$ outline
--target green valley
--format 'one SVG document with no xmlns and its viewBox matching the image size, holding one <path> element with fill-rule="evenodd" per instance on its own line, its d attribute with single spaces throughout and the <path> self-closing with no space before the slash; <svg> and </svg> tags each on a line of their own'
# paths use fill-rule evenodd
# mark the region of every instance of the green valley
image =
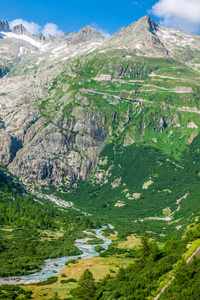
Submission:
<svg viewBox="0 0 200 300">
<path fill-rule="evenodd" d="M 97 29 L 87 26 L 76 33 L 45 37 L 33 35 L 24 36 L 25 28 L 8 29 L 9 24 L 0 21 L 3 30 L 0 37 L 0 51 L 8 55 L 2 58 L 0 97 L 0 274 L 0 299 L 34 299 L 38 300 L 79 299 L 89 300 L 182 299 L 198 299 L 200 262 L 199 256 L 200 238 L 200 72 L 199 57 L 200 37 L 158 25 L 150 17 L 146 16 L 124 28 L 106 40 Z M 14 44 L 15 51 L 11 51 Z"/>
</svg>

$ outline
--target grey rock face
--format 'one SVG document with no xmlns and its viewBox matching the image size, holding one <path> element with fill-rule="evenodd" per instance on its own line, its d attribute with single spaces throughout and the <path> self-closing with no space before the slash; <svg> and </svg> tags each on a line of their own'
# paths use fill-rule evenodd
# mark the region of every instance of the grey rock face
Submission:
<svg viewBox="0 0 200 300">
<path fill-rule="evenodd" d="M 99 32 L 97 29 L 93 28 L 90 26 L 86 26 L 79 30 L 79 32 L 73 37 L 72 38 L 72 42 L 75 44 L 81 43 L 92 40 L 104 39 L 104 38 Z"/>
<path fill-rule="evenodd" d="M 1 144 L 0 149 L 0 162 L 5 164 L 9 164 L 14 158 L 17 152 L 22 146 L 24 139 L 24 138 L 26 131 L 36 119 L 37 118 L 37 114 L 34 110 L 29 107 L 23 107 L 23 109 L 15 108 L 14 110 L 12 109 L 8 109 L 8 114 L 6 114 L 4 118 L 1 121 L 0 126 L 1 124 L 0 137 Z"/>
<path fill-rule="evenodd" d="M 39 42 L 44 42 L 45 40 L 45 38 L 42 33 L 36 35 L 34 34 L 30 36 L 35 40 Z"/>
<path fill-rule="evenodd" d="M 8 165 L 10 171 L 18 176 L 25 182 L 38 182 L 42 184 L 52 184 L 64 182 L 65 185 L 70 187 L 72 182 L 87 179 L 89 173 L 98 162 L 98 157 L 104 143 L 107 133 L 104 127 L 106 123 L 106 118 L 103 113 L 76 106 L 71 111 L 71 117 L 63 117 L 59 114 L 54 116 L 53 122 L 50 122 L 46 117 L 42 116 L 36 104 L 39 97 L 44 99 L 47 95 L 41 90 L 41 85 L 45 84 L 45 76 L 51 76 L 44 72 L 34 79 L 34 76 L 6 78 L 2 79 L 2 88 L 5 92 L 0 94 L 0 142 L 0 163 Z M 67 96 L 61 100 L 67 102 L 71 95 Z M 56 72 L 51 69 L 46 70 L 53 73 Z"/>
<path fill-rule="evenodd" d="M 9 68 L 7 67 L 3 67 L 1 68 L 0 69 L 0 78 L 2 78 L 9 72 Z"/>
<path fill-rule="evenodd" d="M 139 28 L 140 26 L 141 30 L 141 31 L 147 29 L 149 29 L 147 30 L 154 34 L 157 30 L 159 26 L 153 19 L 148 16 L 145 16 L 141 18 L 138 22 L 133 25 L 135 25 Z"/>
<path fill-rule="evenodd" d="M 154 117 L 152 122 L 146 125 L 148 126 L 152 126 L 156 131 L 163 132 L 166 127 L 169 127 L 176 124 L 178 120 L 178 116 L 176 114 L 172 117 L 167 116 L 159 117 L 154 116 L 156 117 Z"/>
<path fill-rule="evenodd" d="M 137 77 L 141 75 L 141 70 L 142 72 L 143 67 L 142 65 L 138 67 L 135 67 L 127 65 L 126 67 L 113 66 L 112 69 L 112 71 L 116 74 L 114 75 L 126 77 L 128 78 L 131 77 Z"/>
<path fill-rule="evenodd" d="M 17 151 L 21 148 L 22 144 L 22 142 L 16 138 L 4 131 L 5 132 L 1 132 L 0 137 L 1 142 L 0 149 L 0 162 L 5 164 L 9 164 L 13 159 L 15 156 Z"/>
<path fill-rule="evenodd" d="M 24 35 L 22 34 L 29 36 L 30 36 L 30 35 L 27 29 L 21 24 L 14 26 L 11 30 L 12 32 L 19 35 Z"/>
<path fill-rule="evenodd" d="M 71 181 L 86 180 L 93 166 L 97 164 L 98 160 L 98 156 L 103 146 L 107 133 L 105 129 L 94 120 L 88 120 L 83 117 L 87 115 L 99 120 L 104 116 L 95 112 L 90 112 L 88 113 L 83 110 L 75 109 L 73 113 L 77 119 L 73 123 L 65 119 L 62 121 L 58 121 L 59 127 L 51 123 L 45 126 L 46 118 L 41 118 L 28 129 L 24 138 L 24 147 L 18 151 L 15 157 L 9 167 L 11 171 L 21 177 L 24 181 L 29 182 L 51 183 L 61 182 L 64 177 L 67 181 L 69 185 Z M 64 130 L 62 128 L 70 128 L 72 132 L 77 132 L 75 135 L 70 132 Z"/>
<path fill-rule="evenodd" d="M 0 31 L 5 32 L 9 32 L 10 31 L 10 27 L 8 22 L 6 21 L 0 21 Z"/>
</svg>

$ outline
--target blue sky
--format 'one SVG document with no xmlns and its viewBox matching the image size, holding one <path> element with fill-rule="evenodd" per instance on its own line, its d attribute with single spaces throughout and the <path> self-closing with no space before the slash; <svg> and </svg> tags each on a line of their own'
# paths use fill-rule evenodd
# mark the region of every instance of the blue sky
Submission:
<svg viewBox="0 0 200 300">
<path fill-rule="evenodd" d="M 17 19 L 21 19 L 29 23 L 33 22 L 31 28 L 36 31 L 46 33 L 61 33 L 63 30 L 69 33 L 76 30 L 77 31 L 85 25 L 90 25 L 99 29 L 105 34 L 113 34 L 123 26 L 127 26 L 134 21 L 136 21 L 143 16 L 147 14 L 151 16 L 154 20 L 163 25 L 170 27 L 174 27 L 182 29 L 188 32 L 200 32 L 200 0 L 131 0 L 116 1 L 110 0 L 92 1 L 88 0 L 82 1 L 42 0 L 43 1 L 36 0 L 32 1 L 22 0 L 0 0 L 0 20 L 6 20 L 10 22 Z M 11 24 L 16 24 L 16 22 Z"/>
</svg>

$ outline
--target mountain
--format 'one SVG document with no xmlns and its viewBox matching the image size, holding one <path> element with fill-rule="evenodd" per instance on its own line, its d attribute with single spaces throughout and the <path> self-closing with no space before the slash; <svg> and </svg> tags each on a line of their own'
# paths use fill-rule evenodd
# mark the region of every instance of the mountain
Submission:
<svg viewBox="0 0 200 300">
<path fill-rule="evenodd" d="M 127 48 L 134 49 L 138 55 L 152 56 L 163 57 L 172 57 L 179 60 L 189 63 L 194 67 L 198 67 L 195 62 L 198 55 L 199 55 L 200 39 L 199 35 L 193 34 L 188 34 L 180 30 L 175 29 L 171 28 L 167 28 L 159 25 L 153 20 L 148 16 L 141 18 L 138 22 L 134 22 L 130 25 L 121 29 L 109 39 L 107 43 L 110 47 L 119 46 L 123 49 Z"/>
<path fill-rule="evenodd" d="M 136 49 L 141 55 L 158 56 L 167 56 L 168 52 L 164 45 L 158 37 L 156 32 L 159 31 L 159 25 L 155 22 L 150 18 L 150 17 L 146 16 L 142 18 L 137 22 L 134 22 L 126 28 L 126 27 L 122 28 L 118 33 L 114 34 L 115 35 L 109 39 L 111 40 L 107 43 L 112 46 L 111 47 L 115 45 L 120 46 L 123 48 L 127 47 L 132 49 Z"/>
<path fill-rule="evenodd" d="M 30 36 L 30 35 L 27 29 L 21 24 L 15 26 L 11 29 L 11 33 L 12 32 L 18 35 L 24 35 L 22 34 L 29 36 Z"/>
<path fill-rule="evenodd" d="M 199 48 L 200 39 L 198 35 L 190 35 L 179 30 L 162 27 L 146 16 L 126 27 L 124 27 L 107 40 L 94 28 L 87 26 L 76 32 L 59 36 L 30 35 L 21 24 L 9 30 L 8 23 L 1 21 L 0 51 L 1 55 L 0 118 L 0 163 L 7 166 L 9 171 L 20 178 L 30 190 L 39 189 L 49 193 L 53 190 L 56 196 L 67 199 L 91 213 L 99 214 L 102 222 L 112 222 L 121 236 L 145 230 L 152 236 L 165 240 L 166 234 L 180 236 L 191 222 L 196 222 L 199 212 L 198 198 L 200 194 L 198 186 L 200 166 L 198 161 L 200 114 L 199 65 L 200 57 Z"/>
<path fill-rule="evenodd" d="M 35 35 L 31 35 L 25 27 L 21 24 L 17 25 L 12 28 L 9 27 L 9 23 L 6 21 L 0 23 L 0 33 L 1 41 L 0 48 L 1 58 L 0 77 L 4 76 L 12 69 L 13 75 L 33 73 L 41 61 L 46 63 L 47 67 L 51 66 L 53 62 L 57 63 L 91 51 L 103 43 L 104 37 L 95 29 L 89 26 L 80 29 L 78 33 L 74 32 L 68 35 L 64 32 L 60 37 L 59 35 L 53 36 L 48 35 L 45 39 L 42 33 Z"/>
</svg>

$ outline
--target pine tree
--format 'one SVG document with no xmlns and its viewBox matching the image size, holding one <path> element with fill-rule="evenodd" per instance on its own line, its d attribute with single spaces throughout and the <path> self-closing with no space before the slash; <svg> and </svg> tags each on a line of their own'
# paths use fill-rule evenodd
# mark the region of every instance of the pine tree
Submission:
<svg viewBox="0 0 200 300">
<path fill-rule="evenodd" d="M 149 240 L 146 233 L 145 233 L 141 236 L 140 241 L 141 241 L 140 250 L 140 254 L 143 259 L 146 260 L 146 259 L 150 254 L 150 247 Z"/>
<path fill-rule="evenodd" d="M 5 247 L 1 239 L 0 242 L 0 252 L 4 251 L 5 249 Z"/>
<path fill-rule="evenodd" d="M 80 277 L 80 278 L 78 281 L 78 287 L 76 288 L 72 291 L 72 295 L 75 296 L 75 299 L 86 300 L 93 300 L 95 295 L 96 289 L 95 280 L 92 273 L 91 273 L 89 269 L 86 269 Z"/>
<path fill-rule="evenodd" d="M 116 281 L 120 282 L 124 280 L 125 280 L 125 271 L 123 267 L 120 267 L 115 278 Z"/>
<path fill-rule="evenodd" d="M 176 266 L 175 273 L 175 277 L 179 285 L 184 284 L 189 281 L 190 277 L 190 275 L 189 271 L 188 266 L 185 260 L 183 258 L 179 261 L 178 261 Z"/>
</svg>

